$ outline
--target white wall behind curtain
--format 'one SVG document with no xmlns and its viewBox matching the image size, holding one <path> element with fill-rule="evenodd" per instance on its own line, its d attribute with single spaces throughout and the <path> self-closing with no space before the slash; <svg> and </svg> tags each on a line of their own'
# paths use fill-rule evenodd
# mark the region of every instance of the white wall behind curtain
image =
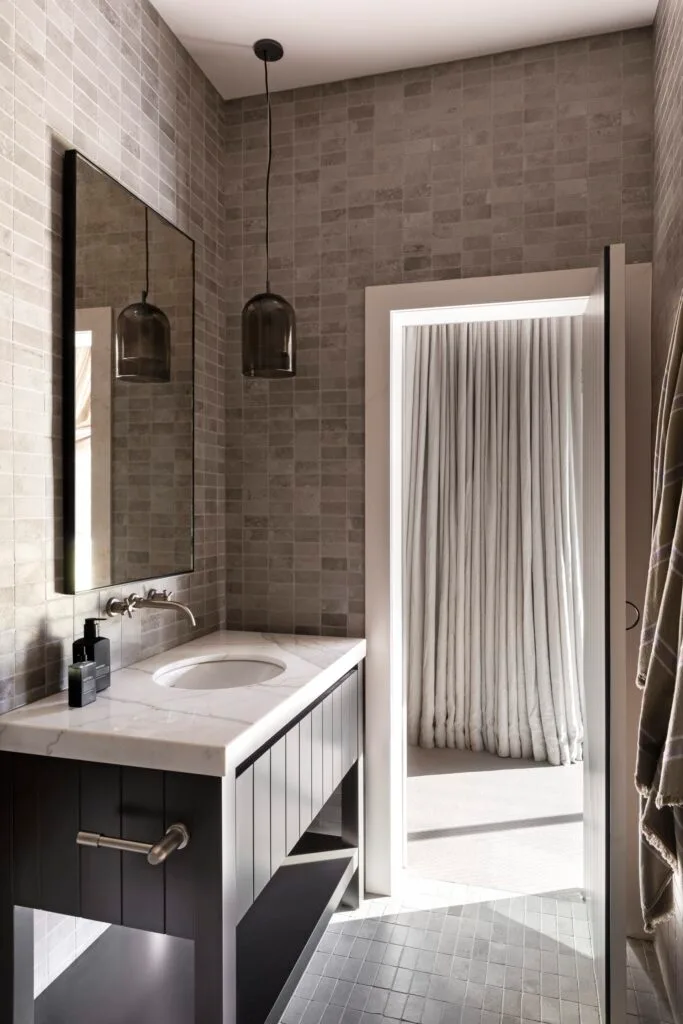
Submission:
<svg viewBox="0 0 683 1024">
<path fill-rule="evenodd" d="M 580 317 L 566 317 L 413 327 L 405 330 L 404 573 L 408 738 L 411 744 L 458 747 L 566 764 L 582 757 L 582 610 L 579 524 L 581 465 Z"/>
</svg>

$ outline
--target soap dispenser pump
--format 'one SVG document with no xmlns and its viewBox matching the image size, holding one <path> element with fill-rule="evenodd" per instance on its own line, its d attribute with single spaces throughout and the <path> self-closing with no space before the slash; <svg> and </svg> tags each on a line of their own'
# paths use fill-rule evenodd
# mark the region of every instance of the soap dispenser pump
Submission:
<svg viewBox="0 0 683 1024">
<path fill-rule="evenodd" d="M 99 636 L 99 628 L 98 623 L 106 620 L 97 618 L 86 618 L 84 625 L 84 636 L 73 643 L 73 657 L 74 663 L 86 661 L 93 661 L 96 666 L 96 689 L 98 693 L 104 690 L 110 686 L 111 659 L 110 654 L 110 642 L 108 638 Z"/>
</svg>

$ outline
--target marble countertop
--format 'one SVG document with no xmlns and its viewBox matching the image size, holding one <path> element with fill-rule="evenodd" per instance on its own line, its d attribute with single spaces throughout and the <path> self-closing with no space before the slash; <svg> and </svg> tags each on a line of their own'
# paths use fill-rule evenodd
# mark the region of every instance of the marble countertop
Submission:
<svg viewBox="0 0 683 1024">
<path fill-rule="evenodd" d="M 227 774 L 365 657 L 366 640 L 355 639 L 218 631 L 112 673 L 110 688 L 97 696 L 96 702 L 81 709 L 69 708 L 64 691 L 0 716 L 0 750 L 217 776 Z M 203 690 L 180 690 L 154 683 L 153 673 L 179 660 L 216 654 L 223 650 L 232 657 L 261 657 L 281 663 L 285 671 L 270 681 L 231 689 Z"/>
</svg>

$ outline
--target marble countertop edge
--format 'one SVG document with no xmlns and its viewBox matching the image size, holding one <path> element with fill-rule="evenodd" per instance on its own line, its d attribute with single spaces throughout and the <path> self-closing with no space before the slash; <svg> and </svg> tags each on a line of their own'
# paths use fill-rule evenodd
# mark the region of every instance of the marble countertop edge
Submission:
<svg viewBox="0 0 683 1024">
<path fill-rule="evenodd" d="M 69 709 L 65 691 L 0 715 L 0 751 L 38 755 L 220 777 L 229 774 L 366 657 L 366 641 L 361 639 L 218 631 L 113 672 L 111 687 L 98 697 L 96 702 L 82 709 Z M 284 665 L 284 671 L 272 681 L 232 689 L 206 690 L 180 690 L 158 685 L 151 677 L 158 669 L 223 648 L 236 657 L 263 656 Z"/>
</svg>

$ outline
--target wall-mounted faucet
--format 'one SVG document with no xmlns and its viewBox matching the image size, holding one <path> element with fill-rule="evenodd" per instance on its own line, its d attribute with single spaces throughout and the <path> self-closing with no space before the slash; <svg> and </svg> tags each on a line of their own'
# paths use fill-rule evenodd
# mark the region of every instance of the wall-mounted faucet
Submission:
<svg viewBox="0 0 683 1024">
<path fill-rule="evenodd" d="M 150 589 L 145 597 L 133 593 L 124 599 L 110 598 L 105 607 L 106 616 L 127 615 L 132 618 L 132 613 L 135 609 L 142 608 L 173 609 L 180 612 L 188 619 L 192 626 L 196 628 L 196 619 L 190 608 L 182 603 L 169 600 L 172 594 L 165 591 L 158 591 L 154 589 Z"/>
</svg>

